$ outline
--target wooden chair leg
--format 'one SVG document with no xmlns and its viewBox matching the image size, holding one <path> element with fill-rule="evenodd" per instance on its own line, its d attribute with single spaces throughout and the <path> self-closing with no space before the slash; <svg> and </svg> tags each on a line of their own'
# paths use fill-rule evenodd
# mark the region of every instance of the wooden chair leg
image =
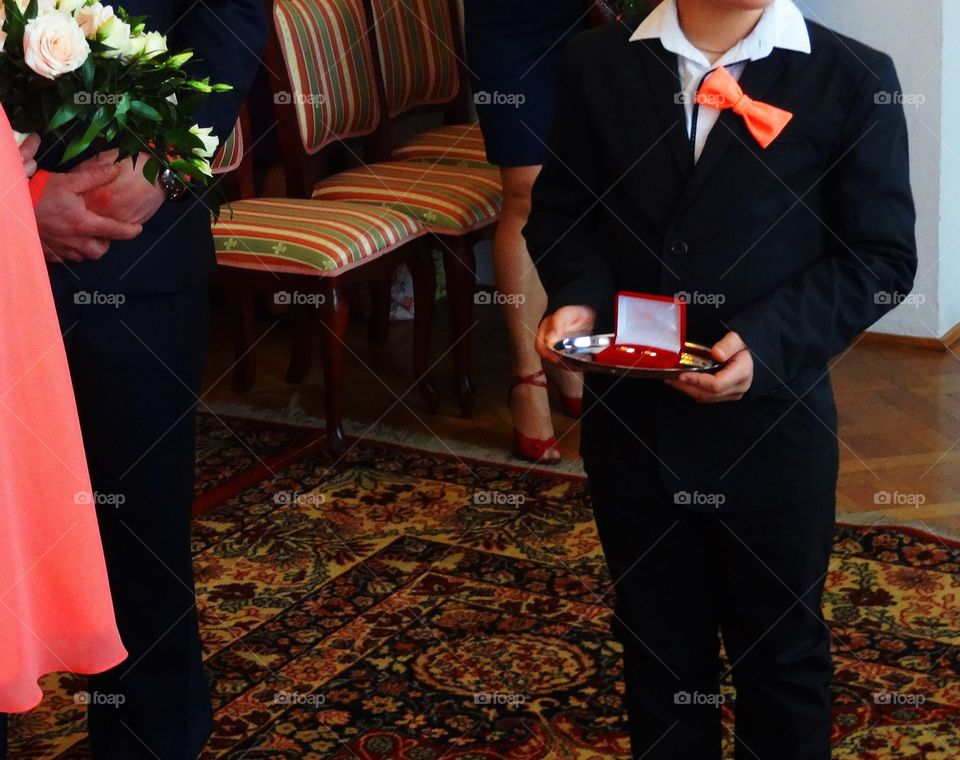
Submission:
<svg viewBox="0 0 960 760">
<path fill-rule="evenodd" d="M 322 351 L 326 407 L 326 434 L 327 448 L 336 453 L 342 452 L 346 447 L 346 440 L 342 425 L 343 384 L 346 354 L 345 350 L 349 312 L 348 300 L 336 278 L 325 278 L 321 291 L 324 298 L 319 310 L 322 329 Z"/>
<path fill-rule="evenodd" d="M 256 375 L 255 297 L 255 292 L 246 282 L 241 274 L 225 275 L 223 279 L 225 285 L 234 351 L 235 364 L 232 375 L 232 389 L 238 393 L 245 393 L 254 386 Z"/>
<path fill-rule="evenodd" d="M 440 394 L 429 375 L 429 347 L 436 289 L 436 269 L 432 253 L 427 245 L 418 244 L 407 262 L 412 276 L 414 295 L 414 340 L 413 363 L 414 373 L 417 385 L 430 411 L 434 412 L 439 408 Z"/>
<path fill-rule="evenodd" d="M 391 298 L 390 278 L 372 280 L 369 283 L 371 302 L 370 322 L 368 336 L 369 345 L 381 345 L 387 342 L 389 335 L 389 329 Z"/>
<path fill-rule="evenodd" d="M 444 262 L 451 319 L 453 330 L 456 392 L 462 416 L 471 417 L 476 396 L 470 377 L 470 335 L 473 325 L 473 312 L 476 278 L 472 236 L 468 235 L 455 238 L 445 238 Z"/>
<path fill-rule="evenodd" d="M 286 376 L 287 382 L 294 384 L 300 384 L 306 379 L 312 366 L 313 356 L 313 337 L 316 320 L 316 309 L 313 305 L 298 304 L 291 306 L 289 312 L 291 335 L 291 357 Z"/>
</svg>

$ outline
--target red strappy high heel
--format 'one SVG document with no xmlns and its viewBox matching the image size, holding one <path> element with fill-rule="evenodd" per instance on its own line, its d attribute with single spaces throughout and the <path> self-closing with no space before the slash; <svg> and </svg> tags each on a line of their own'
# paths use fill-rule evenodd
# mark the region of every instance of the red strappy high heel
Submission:
<svg viewBox="0 0 960 760">
<path fill-rule="evenodd" d="M 546 439 L 537 439 L 523 435 L 514 427 L 514 450 L 516 455 L 528 461 L 540 464 L 553 464 L 560 460 L 546 459 L 544 458 L 549 451 L 558 450 L 558 441 L 554 435 Z M 532 385 L 538 387 L 547 388 L 546 376 L 543 369 L 530 375 L 524 376 L 514 376 L 508 391 L 508 406 L 513 392 L 519 385 Z"/>
</svg>

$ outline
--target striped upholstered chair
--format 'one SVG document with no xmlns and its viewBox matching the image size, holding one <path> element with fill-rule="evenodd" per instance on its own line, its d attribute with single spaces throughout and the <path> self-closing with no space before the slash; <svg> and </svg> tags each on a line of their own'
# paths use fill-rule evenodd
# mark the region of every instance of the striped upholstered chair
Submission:
<svg viewBox="0 0 960 760">
<path fill-rule="evenodd" d="M 416 218 L 387 207 L 346 202 L 312 200 L 302 197 L 266 198 L 246 197 L 233 202 L 213 228 L 220 280 L 231 302 L 236 359 L 234 386 L 239 391 L 251 388 L 255 375 L 254 349 L 258 341 L 254 321 L 254 301 L 257 293 L 271 295 L 275 303 L 289 305 L 294 328 L 293 358 L 286 377 L 292 382 L 300 382 L 310 369 L 312 321 L 318 313 L 321 321 L 328 448 L 341 451 L 345 442 L 341 421 L 348 304 L 344 289 L 356 281 L 382 281 L 401 263 L 407 263 L 412 272 L 418 307 L 415 314 L 413 364 L 419 388 L 431 408 L 437 408 L 438 394 L 427 373 L 429 327 L 436 281 L 432 259 L 422 242 L 427 230 Z M 267 70 L 288 84 L 275 90 L 275 102 L 280 122 L 278 127 L 289 191 L 303 185 L 310 164 L 326 157 L 324 149 L 375 131 L 380 119 L 380 105 L 356 72 L 365 72 L 370 49 L 337 43 L 354 18 L 352 0 L 319 3 L 308 0 L 278 0 L 274 10 L 278 36 L 301 51 L 293 63 L 290 83 L 275 39 L 268 52 Z M 241 175 L 250 167 L 250 156 L 244 156 Z M 349 36 L 356 38 L 360 30 L 351 29 Z M 301 86 L 307 80 L 313 90 Z"/>
<path fill-rule="evenodd" d="M 397 120 L 415 111 L 443 110 L 447 125 L 419 133 L 393 149 L 393 159 L 451 164 L 466 168 L 494 169 L 487 161 L 484 141 L 478 124 L 470 119 L 470 93 L 466 75 L 457 0 L 371 0 L 379 56 L 384 74 L 388 114 L 391 120 Z"/>
<path fill-rule="evenodd" d="M 371 65 L 371 76 L 375 78 L 383 117 L 369 144 L 368 158 L 381 162 L 340 173 L 320 181 L 314 187 L 312 197 L 331 200 L 353 200 L 385 206 L 414 216 L 433 233 L 443 251 L 454 339 L 453 351 L 456 376 L 456 391 L 462 414 L 470 416 L 475 396 L 470 379 L 469 363 L 475 281 L 474 243 L 490 233 L 502 207 L 502 188 L 498 170 L 485 162 L 485 152 L 476 145 L 480 130 L 460 125 L 431 132 L 395 150 L 391 140 L 391 128 L 405 117 L 427 110 L 443 112 L 450 120 L 465 119 L 469 111 L 468 94 L 463 84 L 461 40 L 453 31 L 456 20 L 455 0 L 362 0 L 366 14 L 365 28 L 373 27 L 377 53 Z M 438 155 L 428 159 L 429 145 L 444 145 Z M 473 143 L 474 153 L 465 152 Z M 458 150 L 461 159 L 452 160 Z"/>
</svg>

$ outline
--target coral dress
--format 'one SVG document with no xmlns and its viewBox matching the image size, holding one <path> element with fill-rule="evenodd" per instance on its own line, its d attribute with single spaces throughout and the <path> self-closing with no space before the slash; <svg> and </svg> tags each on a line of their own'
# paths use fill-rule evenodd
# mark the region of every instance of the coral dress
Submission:
<svg viewBox="0 0 960 760">
<path fill-rule="evenodd" d="M 37 679 L 50 671 L 100 672 L 121 663 L 127 657 L 116 626 L 72 387 L 22 161 L 6 116 L 0 107 L 0 712 L 28 711 L 42 699 Z"/>
</svg>

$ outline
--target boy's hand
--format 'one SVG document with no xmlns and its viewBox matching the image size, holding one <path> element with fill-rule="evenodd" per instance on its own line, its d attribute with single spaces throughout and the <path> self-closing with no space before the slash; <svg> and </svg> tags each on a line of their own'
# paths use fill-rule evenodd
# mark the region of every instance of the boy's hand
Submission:
<svg viewBox="0 0 960 760">
<path fill-rule="evenodd" d="M 715 403 L 741 400 L 753 383 L 753 361 L 749 350 L 736 332 L 729 332 L 711 348 L 711 354 L 717 362 L 726 362 L 726 366 L 715 374 L 684 373 L 676 380 L 666 380 L 666 384 L 702 403 Z"/>
<path fill-rule="evenodd" d="M 552 349 L 555 344 L 564 338 L 574 333 L 587 334 L 591 333 L 594 328 L 596 317 L 596 312 L 588 306 L 567 306 L 561 308 L 541 321 L 536 340 L 536 348 L 540 356 L 549 362 L 559 364 L 559 358 Z"/>
</svg>

